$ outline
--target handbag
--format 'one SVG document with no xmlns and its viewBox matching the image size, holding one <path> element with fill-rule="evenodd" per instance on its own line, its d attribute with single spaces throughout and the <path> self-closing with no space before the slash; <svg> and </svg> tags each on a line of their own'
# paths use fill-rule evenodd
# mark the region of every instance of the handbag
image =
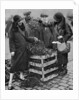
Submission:
<svg viewBox="0 0 79 100">
<path fill-rule="evenodd" d="M 64 53 L 69 53 L 70 51 L 70 43 L 68 43 L 62 42 L 64 43 L 57 44 L 57 48 L 59 52 Z"/>
</svg>

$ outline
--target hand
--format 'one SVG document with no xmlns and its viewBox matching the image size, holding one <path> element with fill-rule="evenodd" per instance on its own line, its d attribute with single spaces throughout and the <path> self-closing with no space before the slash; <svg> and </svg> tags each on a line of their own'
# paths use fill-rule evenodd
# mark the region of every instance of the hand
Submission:
<svg viewBox="0 0 79 100">
<path fill-rule="evenodd" d="M 51 43 L 56 44 L 60 44 L 62 43 L 58 41 L 54 41 Z"/>
<path fill-rule="evenodd" d="M 61 44 L 61 42 L 57 41 L 57 44 Z"/>
<path fill-rule="evenodd" d="M 38 38 L 34 37 L 35 42 L 38 41 Z"/>
<path fill-rule="evenodd" d="M 57 39 L 60 39 L 64 37 L 61 35 L 57 37 L 59 38 Z"/>
<path fill-rule="evenodd" d="M 15 52 L 11 52 L 11 56 L 14 56 L 15 54 Z"/>
</svg>

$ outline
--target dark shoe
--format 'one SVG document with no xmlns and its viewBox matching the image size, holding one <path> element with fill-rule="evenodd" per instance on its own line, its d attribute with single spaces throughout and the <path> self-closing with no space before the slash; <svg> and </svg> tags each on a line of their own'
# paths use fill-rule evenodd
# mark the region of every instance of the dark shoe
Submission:
<svg viewBox="0 0 79 100">
<path fill-rule="evenodd" d="M 64 71 L 64 74 L 67 74 L 68 70 L 66 68 Z"/>
<path fill-rule="evenodd" d="M 67 69 L 65 69 L 58 74 L 61 76 L 63 76 L 67 74 Z"/>
<path fill-rule="evenodd" d="M 13 86 L 9 86 L 8 89 L 9 90 L 13 90 L 15 88 Z"/>
</svg>

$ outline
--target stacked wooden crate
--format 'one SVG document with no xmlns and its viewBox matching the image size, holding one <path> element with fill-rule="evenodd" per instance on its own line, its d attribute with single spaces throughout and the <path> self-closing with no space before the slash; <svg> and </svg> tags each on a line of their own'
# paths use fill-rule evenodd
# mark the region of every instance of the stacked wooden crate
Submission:
<svg viewBox="0 0 79 100">
<path fill-rule="evenodd" d="M 57 76 L 58 76 L 57 70 L 58 72 L 58 67 L 56 66 L 57 58 L 57 53 L 55 50 L 54 53 L 53 51 L 51 55 L 46 54 L 48 55 L 36 56 L 34 55 L 30 57 L 29 68 L 29 72 L 35 73 L 36 75 L 40 75 L 41 79 L 41 81 L 48 81 L 48 80 L 53 78 Z"/>
</svg>

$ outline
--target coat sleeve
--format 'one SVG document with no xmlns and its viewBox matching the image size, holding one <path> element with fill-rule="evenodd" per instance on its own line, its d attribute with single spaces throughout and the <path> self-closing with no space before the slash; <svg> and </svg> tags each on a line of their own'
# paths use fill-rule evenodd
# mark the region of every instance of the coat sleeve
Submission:
<svg viewBox="0 0 79 100">
<path fill-rule="evenodd" d="M 35 42 L 34 38 L 32 37 L 28 37 L 28 35 L 26 34 L 28 34 L 26 30 L 25 32 L 25 37 L 26 41 L 31 43 Z"/>
<path fill-rule="evenodd" d="M 57 27 L 53 25 L 52 24 L 52 28 L 51 26 L 50 29 L 52 36 L 52 41 L 57 41 L 58 32 L 57 31 Z"/>
<path fill-rule="evenodd" d="M 9 44 L 10 52 L 15 52 L 15 44 L 14 39 L 14 35 L 12 31 L 10 31 L 9 40 Z"/>
<path fill-rule="evenodd" d="M 66 42 L 70 39 L 73 34 L 71 29 L 69 25 L 67 23 L 66 25 L 66 29 L 65 32 L 66 30 L 64 37 L 65 42 Z"/>
</svg>

